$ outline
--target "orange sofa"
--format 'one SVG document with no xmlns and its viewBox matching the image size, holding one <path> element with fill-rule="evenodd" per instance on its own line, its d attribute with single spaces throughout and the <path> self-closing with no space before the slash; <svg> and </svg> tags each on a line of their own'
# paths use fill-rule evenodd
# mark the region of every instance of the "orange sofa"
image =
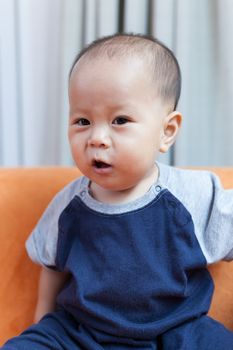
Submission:
<svg viewBox="0 0 233 350">
<path fill-rule="evenodd" d="M 27 256 L 24 245 L 26 239 L 38 220 L 45 208 L 56 192 L 69 182 L 80 175 L 79 171 L 75 168 L 50 167 L 48 168 L 22 168 L 0 169 L 0 245 L 1 249 L 0 260 L 0 274 L 1 278 L 0 291 L 0 309 L 1 313 L 0 322 L 0 346 L 9 338 L 20 333 L 24 329 L 32 323 L 37 291 L 39 271 L 39 267 L 32 263 Z M 229 329 L 233 330 L 233 263 L 222 262 L 209 267 L 210 271 L 214 279 L 216 287 L 210 312 L 211 316 L 225 324 Z M 226 188 L 233 187 L 233 169 L 215 168 L 211 169 L 218 174 Z"/>
</svg>

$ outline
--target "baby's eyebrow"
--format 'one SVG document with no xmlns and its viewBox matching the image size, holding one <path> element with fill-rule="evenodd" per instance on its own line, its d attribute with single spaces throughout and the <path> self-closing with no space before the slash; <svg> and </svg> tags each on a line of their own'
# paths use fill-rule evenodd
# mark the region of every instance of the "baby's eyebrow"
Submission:
<svg viewBox="0 0 233 350">
<path fill-rule="evenodd" d="M 72 108 L 70 108 L 70 115 L 73 115 L 78 113 L 79 114 L 85 115 L 90 111 L 86 108 L 80 108 L 79 106 L 75 106 L 72 110 Z"/>
</svg>

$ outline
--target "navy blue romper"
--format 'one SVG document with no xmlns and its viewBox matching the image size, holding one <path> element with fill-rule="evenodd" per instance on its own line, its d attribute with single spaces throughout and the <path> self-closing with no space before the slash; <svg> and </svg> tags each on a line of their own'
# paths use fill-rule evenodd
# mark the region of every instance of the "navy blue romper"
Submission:
<svg viewBox="0 0 233 350">
<path fill-rule="evenodd" d="M 213 291 L 213 282 L 206 268 L 206 260 L 197 240 L 191 215 L 179 200 L 165 188 L 153 200 L 141 208 L 120 214 L 106 214 L 90 209 L 77 195 L 72 199 L 59 218 L 59 232 L 57 246 L 56 266 L 58 270 L 70 272 L 71 278 L 57 297 L 57 311 L 47 315 L 37 324 L 32 326 L 19 336 L 8 341 L 1 349 L 8 350 L 50 349 L 59 350 L 75 350 L 79 349 L 92 350 L 112 349 L 169 350 L 233 350 L 233 334 L 220 324 L 206 316 L 209 308 Z"/>
</svg>

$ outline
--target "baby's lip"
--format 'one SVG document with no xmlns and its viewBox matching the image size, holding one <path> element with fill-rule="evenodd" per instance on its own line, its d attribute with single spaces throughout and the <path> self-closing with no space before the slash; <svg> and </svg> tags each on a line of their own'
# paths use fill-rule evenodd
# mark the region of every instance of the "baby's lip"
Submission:
<svg viewBox="0 0 233 350">
<path fill-rule="evenodd" d="M 98 159 L 93 159 L 92 162 L 92 166 L 96 167 L 94 168 L 102 169 L 106 168 L 111 167 L 111 164 L 105 161 L 106 160 Z"/>
<path fill-rule="evenodd" d="M 102 176 L 106 176 L 111 174 L 113 170 L 113 168 L 112 164 L 109 163 L 102 159 L 98 159 L 100 158 L 96 159 L 93 159 L 93 161 L 91 163 L 92 168 L 95 173 Z"/>
</svg>

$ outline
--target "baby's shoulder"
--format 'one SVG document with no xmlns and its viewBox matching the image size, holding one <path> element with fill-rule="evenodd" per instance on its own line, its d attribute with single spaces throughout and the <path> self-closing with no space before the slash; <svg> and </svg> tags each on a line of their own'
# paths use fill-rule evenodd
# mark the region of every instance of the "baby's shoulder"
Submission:
<svg viewBox="0 0 233 350">
<path fill-rule="evenodd" d="M 80 192 L 87 186 L 87 179 L 83 176 L 82 176 L 78 178 L 69 183 L 58 192 L 54 197 L 50 203 L 49 206 L 53 206 L 62 208 L 63 207 L 69 204 L 69 203 L 75 196 L 79 196 Z"/>
<path fill-rule="evenodd" d="M 191 215 L 196 223 L 202 221 L 201 226 L 205 225 L 211 210 L 214 202 L 219 198 L 218 194 L 224 192 L 219 178 L 213 173 L 209 171 L 203 170 L 188 169 L 180 168 L 159 164 L 160 172 L 160 180 L 162 183 L 163 187 L 167 188 L 183 205 Z"/>
<path fill-rule="evenodd" d="M 181 168 L 165 165 L 159 163 L 160 175 L 160 180 L 164 186 L 171 192 L 179 198 L 177 199 L 189 198 L 189 201 L 193 196 L 196 202 L 197 195 L 204 199 L 204 201 L 210 201 L 216 189 L 222 187 L 219 179 L 214 173 L 205 170 Z"/>
</svg>

